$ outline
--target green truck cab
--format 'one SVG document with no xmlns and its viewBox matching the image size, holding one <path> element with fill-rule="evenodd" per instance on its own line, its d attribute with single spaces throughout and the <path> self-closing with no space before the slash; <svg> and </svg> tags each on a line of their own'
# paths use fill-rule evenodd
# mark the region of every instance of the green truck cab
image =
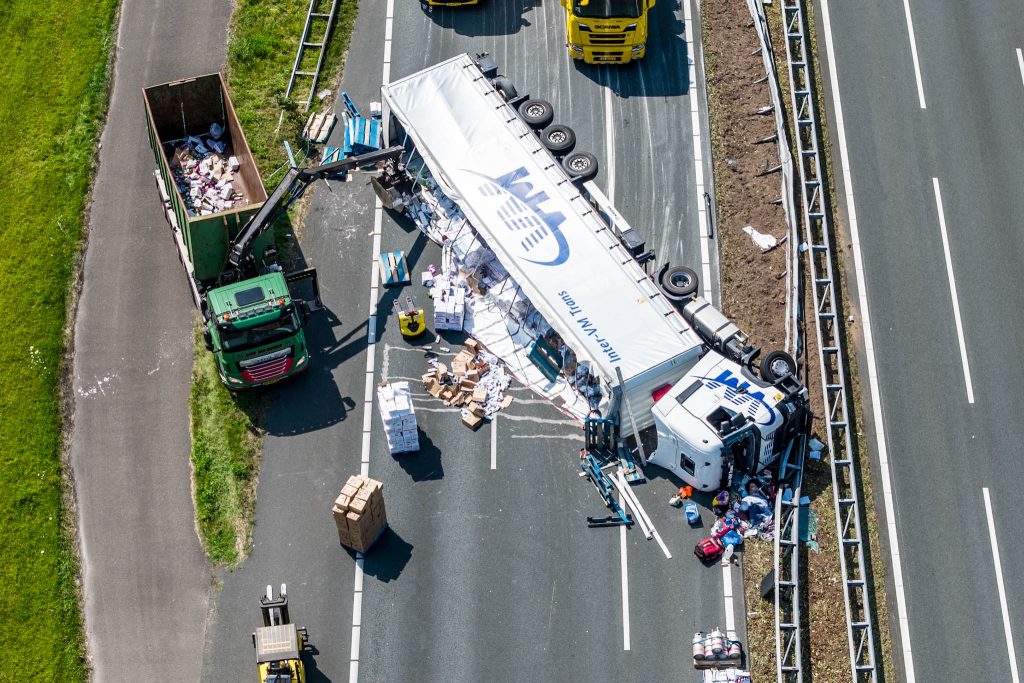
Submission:
<svg viewBox="0 0 1024 683">
<path fill-rule="evenodd" d="M 284 274 L 272 272 L 255 278 L 210 290 L 206 297 L 209 314 L 204 321 L 203 334 L 207 347 L 214 355 L 221 379 L 230 388 L 242 388 L 272 383 L 300 372 L 308 366 L 309 356 L 302 330 L 308 312 L 303 302 L 292 298 Z"/>
<path fill-rule="evenodd" d="M 566 11 L 566 43 L 570 56 L 589 64 L 625 64 L 645 57 L 648 39 L 648 12 L 655 5 L 655 0 L 559 0 Z"/>
</svg>

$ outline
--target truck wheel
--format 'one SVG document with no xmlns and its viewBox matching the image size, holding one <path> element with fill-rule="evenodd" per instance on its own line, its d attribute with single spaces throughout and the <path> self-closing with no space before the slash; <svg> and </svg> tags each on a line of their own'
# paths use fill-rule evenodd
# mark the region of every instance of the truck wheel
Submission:
<svg viewBox="0 0 1024 683">
<path fill-rule="evenodd" d="M 595 177 L 598 171 L 598 162 L 595 156 L 587 152 L 582 152 L 576 151 L 564 157 L 562 161 L 562 166 L 572 180 L 586 181 Z"/>
<path fill-rule="evenodd" d="M 539 133 L 542 144 L 554 155 L 560 157 L 565 155 L 572 151 L 576 142 L 576 137 L 574 132 L 570 127 L 556 124 L 549 126 Z"/>
<path fill-rule="evenodd" d="M 502 76 L 497 76 L 492 82 L 495 89 L 498 93 L 506 102 L 518 96 L 517 88 L 509 78 Z"/>
<path fill-rule="evenodd" d="M 775 350 L 766 355 L 760 366 L 760 373 L 763 380 L 773 383 L 788 375 L 795 375 L 797 371 L 797 367 L 794 358 L 784 351 Z"/>
<path fill-rule="evenodd" d="M 542 129 L 549 125 L 553 119 L 553 107 L 549 102 L 538 99 L 529 99 L 519 104 L 518 111 L 521 118 L 530 126 L 536 129 Z"/>
<path fill-rule="evenodd" d="M 692 269 L 682 266 L 675 266 L 664 270 L 661 274 L 659 284 L 662 290 L 672 299 L 680 299 L 689 297 L 696 293 L 699 285 L 699 279 L 697 273 Z"/>
</svg>

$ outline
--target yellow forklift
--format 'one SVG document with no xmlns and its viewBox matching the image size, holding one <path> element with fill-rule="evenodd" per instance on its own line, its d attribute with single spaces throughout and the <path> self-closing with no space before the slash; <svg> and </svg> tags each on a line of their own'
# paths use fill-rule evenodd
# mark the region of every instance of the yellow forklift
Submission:
<svg viewBox="0 0 1024 683">
<path fill-rule="evenodd" d="M 281 584 L 279 597 L 274 598 L 272 585 L 267 586 L 265 595 L 261 597 L 260 602 L 264 625 L 253 633 L 253 643 L 256 653 L 258 672 L 260 683 L 305 683 L 306 677 L 302 654 L 308 645 L 308 635 L 305 627 L 298 627 L 290 621 L 288 609 L 287 589 L 285 584 Z"/>
</svg>

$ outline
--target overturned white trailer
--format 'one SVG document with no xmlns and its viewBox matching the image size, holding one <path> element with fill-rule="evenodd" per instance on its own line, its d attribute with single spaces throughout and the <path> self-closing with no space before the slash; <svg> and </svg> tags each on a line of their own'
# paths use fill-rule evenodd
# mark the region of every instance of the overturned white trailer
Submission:
<svg viewBox="0 0 1024 683">
<path fill-rule="evenodd" d="M 698 296 L 688 303 L 686 319 L 625 247 L 610 216 L 619 215 L 611 207 L 589 200 L 508 100 L 507 80 L 496 89 L 492 73 L 485 74 L 471 56 L 461 55 L 382 87 L 386 133 L 393 140 L 405 139 L 425 165 L 438 190 L 460 210 L 475 240 L 484 242 L 522 294 L 582 364 L 601 380 L 602 396 L 598 408 L 650 448 L 649 462 L 662 466 L 702 491 L 718 487 L 728 462 L 755 473 L 776 460 L 802 422 L 807 392 L 783 371 L 774 383 L 758 377 L 741 361 L 747 337 Z M 521 380 L 545 396 L 556 398 L 567 377 L 543 378 L 523 365 L 522 344 L 489 345 Z M 588 410 L 563 410 L 584 419 Z M 432 236 L 447 243 L 452 235 Z"/>
</svg>

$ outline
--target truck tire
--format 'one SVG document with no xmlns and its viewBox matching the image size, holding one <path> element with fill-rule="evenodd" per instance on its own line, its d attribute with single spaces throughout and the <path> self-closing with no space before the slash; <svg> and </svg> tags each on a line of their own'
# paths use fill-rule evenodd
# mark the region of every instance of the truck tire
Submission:
<svg viewBox="0 0 1024 683">
<path fill-rule="evenodd" d="M 562 161 L 562 167 L 573 181 L 586 181 L 595 177 L 598 171 L 598 161 L 592 153 L 576 151 L 566 155 Z"/>
<path fill-rule="evenodd" d="M 776 350 L 767 354 L 762 361 L 760 367 L 760 373 L 763 380 L 773 383 L 788 375 L 795 375 L 797 371 L 796 361 L 789 354 L 784 351 Z"/>
<path fill-rule="evenodd" d="M 506 102 L 518 96 L 517 90 L 514 84 L 509 78 L 503 76 L 499 76 L 493 79 L 492 83 L 495 89 L 498 93 Z"/>
<path fill-rule="evenodd" d="M 659 285 L 669 298 L 675 300 L 680 300 L 691 296 L 697 292 L 699 285 L 699 279 L 697 273 L 692 269 L 682 266 L 676 266 L 664 269 L 659 279 Z"/>
<path fill-rule="evenodd" d="M 548 101 L 537 99 L 529 99 L 518 105 L 518 111 L 521 118 L 530 126 L 535 129 L 542 129 L 548 126 L 552 122 L 554 113 L 552 105 Z"/>
<path fill-rule="evenodd" d="M 571 152 L 575 146 L 576 142 L 576 137 L 574 131 L 570 127 L 557 124 L 549 126 L 539 133 L 540 139 L 542 143 L 551 153 L 557 157 L 561 157 Z"/>
</svg>

